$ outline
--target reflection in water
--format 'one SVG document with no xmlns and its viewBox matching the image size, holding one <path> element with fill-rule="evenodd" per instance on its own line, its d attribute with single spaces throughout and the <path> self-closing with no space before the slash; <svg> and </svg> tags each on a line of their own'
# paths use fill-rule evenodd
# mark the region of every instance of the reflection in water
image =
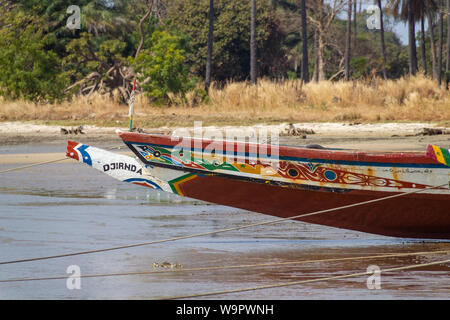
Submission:
<svg viewBox="0 0 450 320">
<path fill-rule="evenodd" d="M 273 217 L 205 203 L 115 181 L 81 164 L 61 163 L 32 168 L 2 175 L 0 182 L 0 260 L 3 261 L 103 248 L 163 239 L 216 230 L 269 220 Z M 166 261 L 181 264 L 186 268 L 314 260 L 410 252 L 419 252 L 450 249 L 450 241 L 428 241 L 392 238 L 290 221 L 277 224 L 257 227 L 214 235 L 122 250 L 25 263 L 0 266 L 0 280 L 12 278 L 58 276 L 66 276 L 67 266 L 78 265 L 82 275 L 104 273 L 152 271 L 154 263 Z M 0 283 L 0 299 L 143 299 L 238 288 L 332 276 L 366 271 L 369 265 L 377 265 L 382 269 L 448 259 L 449 255 L 439 254 L 326 262 L 320 262 L 196 272 L 182 272 L 135 276 L 124 276 L 97 278 L 82 278 L 81 290 L 67 290 L 65 280 L 55 280 L 9 283 Z M 450 290 L 450 265 L 439 265 L 420 269 L 381 274 L 381 290 L 369 290 L 366 285 L 367 277 L 359 277 L 286 287 L 209 297 L 215 299 L 448 299 Z M 1 170 L 12 165 L 0 165 Z"/>
<path fill-rule="evenodd" d="M 117 199 L 116 195 L 117 197 L 117 188 L 109 188 L 105 191 L 104 196 L 105 198 L 109 200 L 115 200 Z"/>
</svg>

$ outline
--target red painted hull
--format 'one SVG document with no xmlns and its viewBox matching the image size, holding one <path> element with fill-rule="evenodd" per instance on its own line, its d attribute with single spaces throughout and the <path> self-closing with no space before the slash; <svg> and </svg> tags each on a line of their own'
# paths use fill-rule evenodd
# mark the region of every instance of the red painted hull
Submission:
<svg viewBox="0 0 450 320">
<path fill-rule="evenodd" d="M 180 188 L 185 196 L 201 200 L 284 218 L 321 210 L 329 209 L 388 196 L 394 193 L 376 192 L 371 193 L 356 191 L 345 193 L 293 189 L 210 176 L 203 176 L 180 184 Z M 298 219 L 305 222 L 389 236 L 413 238 L 450 239 L 450 198 L 431 194 L 415 194 L 375 203 Z"/>
</svg>

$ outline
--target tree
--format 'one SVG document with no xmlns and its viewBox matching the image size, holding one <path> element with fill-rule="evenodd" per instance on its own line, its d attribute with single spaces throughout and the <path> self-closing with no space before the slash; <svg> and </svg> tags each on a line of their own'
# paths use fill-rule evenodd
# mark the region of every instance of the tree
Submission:
<svg viewBox="0 0 450 320">
<path fill-rule="evenodd" d="M 144 23 L 150 18 L 151 20 L 151 15 L 154 10 L 154 3 L 153 1 L 149 3 L 148 4 L 147 12 L 144 15 L 139 21 L 139 26 L 138 24 L 140 36 L 140 41 L 135 54 L 135 58 L 137 57 L 142 49 L 145 42 L 146 36 L 149 30 L 144 30 Z"/>
<path fill-rule="evenodd" d="M 211 82 L 211 74 L 212 62 L 213 44 L 214 16 L 214 0 L 210 0 L 209 13 L 209 21 L 208 40 L 208 44 L 207 59 L 206 66 L 205 85 L 205 89 L 206 93 L 208 93 Z"/>
<path fill-rule="evenodd" d="M 432 75 L 433 79 L 437 79 L 438 77 L 437 62 L 437 50 L 434 38 L 434 32 L 435 12 L 436 8 L 435 3 L 434 1 L 426 1 L 424 4 L 424 14 L 426 14 L 428 22 L 428 27 L 430 42 L 431 53 L 432 67 Z"/>
<path fill-rule="evenodd" d="M 413 10 L 412 1 L 408 1 L 407 6 L 408 4 L 408 49 L 410 60 L 410 66 L 409 71 L 410 75 L 415 75 L 417 71 L 417 52 L 416 45 L 415 22 L 415 18 Z"/>
<path fill-rule="evenodd" d="M 424 15 L 421 15 L 420 19 L 421 21 L 421 54 L 422 68 L 425 75 L 427 72 L 426 44 L 425 25 L 425 19 Z"/>
<path fill-rule="evenodd" d="M 36 101 L 50 101 L 63 98 L 63 89 L 69 82 L 68 74 L 61 68 L 61 59 L 54 50 L 56 39 L 53 33 L 49 33 L 49 26 L 44 17 L 39 15 L 36 8 L 28 9 L 17 2 L 10 2 L 5 4 L 1 3 L 2 14 L 0 25 L 0 95 L 13 99 L 21 98 Z"/>
<path fill-rule="evenodd" d="M 309 81 L 309 71 L 308 50 L 308 45 L 307 24 L 307 17 L 306 4 L 306 0 L 301 0 L 301 12 L 302 34 L 302 80 L 306 83 L 310 82 Z"/>
<path fill-rule="evenodd" d="M 251 26 L 250 47 L 250 76 L 251 82 L 252 84 L 256 84 L 257 80 L 256 61 L 256 49 L 257 51 L 256 44 L 256 2 L 255 0 L 251 0 Z"/>
<path fill-rule="evenodd" d="M 342 8 L 344 1 L 334 0 L 331 5 L 325 5 L 323 0 L 314 1 L 313 11 L 314 15 L 309 17 L 311 23 L 314 27 L 315 58 L 314 75 L 313 77 L 315 81 L 319 81 L 326 80 L 325 63 L 325 57 L 324 57 L 326 42 L 325 38 L 337 14 Z"/>
<path fill-rule="evenodd" d="M 357 6 L 358 0 L 354 0 L 353 3 L 354 4 L 353 11 L 354 12 L 353 19 L 353 48 L 356 48 L 357 42 Z"/>
<path fill-rule="evenodd" d="M 417 13 L 419 12 L 418 7 L 418 2 L 423 2 L 420 0 L 394 0 L 392 3 L 393 12 L 395 18 L 399 18 L 404 21 L 408 21 L 408 44 L 409 66 L 409 75 L 415 75 L 417 71 L 417 57 L 416 40 L 415 25 Z"/>
<path fill-rule="evenodd" d="M 414 59 L 415 45 L 415 37 L 412 36 L 414 29 L 413 22 L 418 21 L 425 17 L 427 18 L 431 52 L 432 74 L 434 79 L 438 79 L 438 57 L 439 53 L 435 43 L 434 30 L 434 26 L 436 18 L 436 13 L 437 7 L 436 0 L 394 0 L 392 7 L 394 12 L 395 17 L 399 18 L 404 21 L 408 21 L 409 29 L 409 45 L 408 43 L 410 59 L 410 75 L 414 70 L 414 66 L 417 67 L 417 58 Z M 422 38 L 422 43 L 424 44 L 424 38 Z"/>
<path fill-rule="evenodd" d="M 444 19 L 444 15 L 443 10 L 444 12 L 443 1 L 439 0 L 438 7 L 439 24 L 438 45 L 438 49 L 437 66 L 436 64 L 437 70 L 437 79 L 438 86 L 441 86 L 442 82 L 442 68 L 443 46 L 443 35 Z"/>
<path fill-rule="evenodd" d="M 385 42 L 384 27 L 383 10 L 381 0 L 377 0 L 378 7 L 380 12 L 380 35 L 381 49 L 383 62 L 382 71 L 383 77 L 386 81 L 387 78 L 386 67 L 387 62 L 386 53 L 386 47 Z"/>
<path fill-rule="evenodd" d="M 95 92 L 112 96 L 114 92 L 119 92 L 119 101 L 126 102 L 131 93 L 134 74 L 127 57 L 135 56 L 145 45 L 145 36 L 153 31 L 155 23 L 155 17 L 147 19 L 156 10 L 155 6 L 161 0 L 149 0 L 145 1 L 131 0 L 127 1 L 91 0 L 85 5 L 81 7 L 82 17 L 81 29 L 75 37 L 71 37 L 64 41 L 63 66 L 71 75 L 72 83 L 65 91 L 89 95 Z"/>
<path fill-rule="evenodd" d="M 345 80 L 349 81 L 350 77 L 350 68 L 351 48 L 351 31 L 352 11 L 352 0 L 348 0 L 347 2 L 348 6 L 347 11 L 347 21 L 346 36 L 345 57 Z"/>
<path fill-rule="evenodd" d="M 188 75 L 188 69 L 185 63 L 185 52 L 189 50 L 186 39 L 184 37 L 164 31 L 156 30 L 152 35 L 148 48 L 142 50 L 133 62 L 133 66 L 143 89 L 148 97 L 159 102 L 166 102 L 169 93 L 184 95 L 188 90 L 193 88 L 193 84 Z"/>
<path fill-rule="evenodd" d="M 212 53 L 211 69 L 213 70 L 214 80 L 219 86 L 230 80 L 238 81 L 249 80 L 250 68 L 250 47 L 251 5 L 250 1 L 214 0 L 214 49 Z M 190 73 L 204 79 L 207 59 L 208 43 L 208 26 L 209 0 L 174 0 L 169 2 L 167 7 L 168 21 L 167 28 L 181 31 L 187 36 L 192 50 L 186 54 L 186 62 L 190 67 Z M 286 67 L 286 54 L 282 46 L 285 35 L 280 26 L 280 21 L 267 0 L 256 0 L 256 45 L 258 49 L 256 53 L 256 62 L 257 75 L 272 77 L 283 73 Z"/>
<path fill-rule="evenodd" d="M 447 46 L 446 66 L 446 87 L 447 91 L 449 89 L 450 77 L 450 0 L 447 0 L 447 43 L 446 48 Z"/>
</svg>

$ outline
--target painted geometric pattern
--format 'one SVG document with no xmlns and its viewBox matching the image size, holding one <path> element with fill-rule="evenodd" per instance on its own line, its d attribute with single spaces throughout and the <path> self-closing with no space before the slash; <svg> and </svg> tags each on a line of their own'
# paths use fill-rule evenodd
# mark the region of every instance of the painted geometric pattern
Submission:
<svg viewBox="0 0 450 320">
<path fill-rule="evenodd" d="M 427 156 L 447 166 L 450 166 L 450 150 L 438 146 L 432 145 L 428 145 L 427 150 Z"/>
<path fill-rule="evenodd" d="M 186 167 L 194 169 L 199 169 L 212 171 L 218 169 L 236 171 L 235 167 L 231 165 L 226 162 L 220 162 L 215 159 L 207 160 L 206 157 L 199 157 L 195 158 L 192 152 L 183 150 L 183 149 L 172 151 L 162 147 L 150 146 L 137 146 L 136 150 L 148 161 L 155 161 L 161 163 L 169 164 Z"/>
<path fill-rule="evenodd" d="M 278 167 L 274 170 L 270 163 L 264 163 L 260 161 L 251 161 L 247 159 L 241 162 L 228 163 L 225 157 L 219 159 L 212 154 L 196 153 L 182 149 L 173 151 L 159 146 L 146 146 L 133 145 L 136 149 L 145 159 L 149 161 L 162 163 L 196 169 L 211 171 L 222 170 L 257 175 L 264 179 L 269 177 L 289 179 L 294 182 L 301 182 L 308 181 L 320 183 L 329 183 L 345 185 L 351 185 L 367 187 L 385 187 L 421 189 L 426 188 L 427 185 L 398 180 L 352 172 L 341 169 L 327 167 L 320 164 L 294 162 L 281 160 L 276 162 Z"/>
</svg>

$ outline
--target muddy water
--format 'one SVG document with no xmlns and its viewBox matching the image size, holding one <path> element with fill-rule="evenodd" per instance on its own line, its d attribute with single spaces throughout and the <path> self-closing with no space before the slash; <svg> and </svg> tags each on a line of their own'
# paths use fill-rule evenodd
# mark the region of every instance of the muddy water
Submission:
<svg viewBox="0 0 450 320">
<path fill-rule="evenodd" d="M 450 249 L 450 242 L 392 238 L 295 222 L 285 222 L 237 231 L 134 248 L 24 263 L 0 265 L 0 280 L 19 278 L 64 277 L 64 279 L 0 283 L 0 299 L 150 299 L 257 286 L 363 272 L 372 264 L 381 269 L 448 259 L 450 255 L 424 255 L 366 260 L 323 262 L 223 270 L 83 278 L 80 283 L 68 281 L 76 289 L 67 289 L 67 267 L 75 265 L 83 275 L 165 270 L 159 267 L 155 269 L 154 263 L 170 262 L 188 268 L 225 266 L 351 257 L 399 252 L 418 252 Z M 75 162 L 66 162 L 25 169 L 0 175 L 0 261 L 6 261 L 112 247 L 205 232 L 273 219 L 273 217 L 205 203 L 169 195 L 134 185 L 117 182 L 86 166 Z M 450 264 L 381 274 L 380 289 L 367 289 L 367 276 L 207 297 L 214 299 L 450 299 Z M 1 149 L 0 153 L 55 152 L 60 147 L 55 145 L 32 149 L 26 146 L 15 146 Z M 22 164 L 0 164 L 0 171 Z"/>
</svg>

